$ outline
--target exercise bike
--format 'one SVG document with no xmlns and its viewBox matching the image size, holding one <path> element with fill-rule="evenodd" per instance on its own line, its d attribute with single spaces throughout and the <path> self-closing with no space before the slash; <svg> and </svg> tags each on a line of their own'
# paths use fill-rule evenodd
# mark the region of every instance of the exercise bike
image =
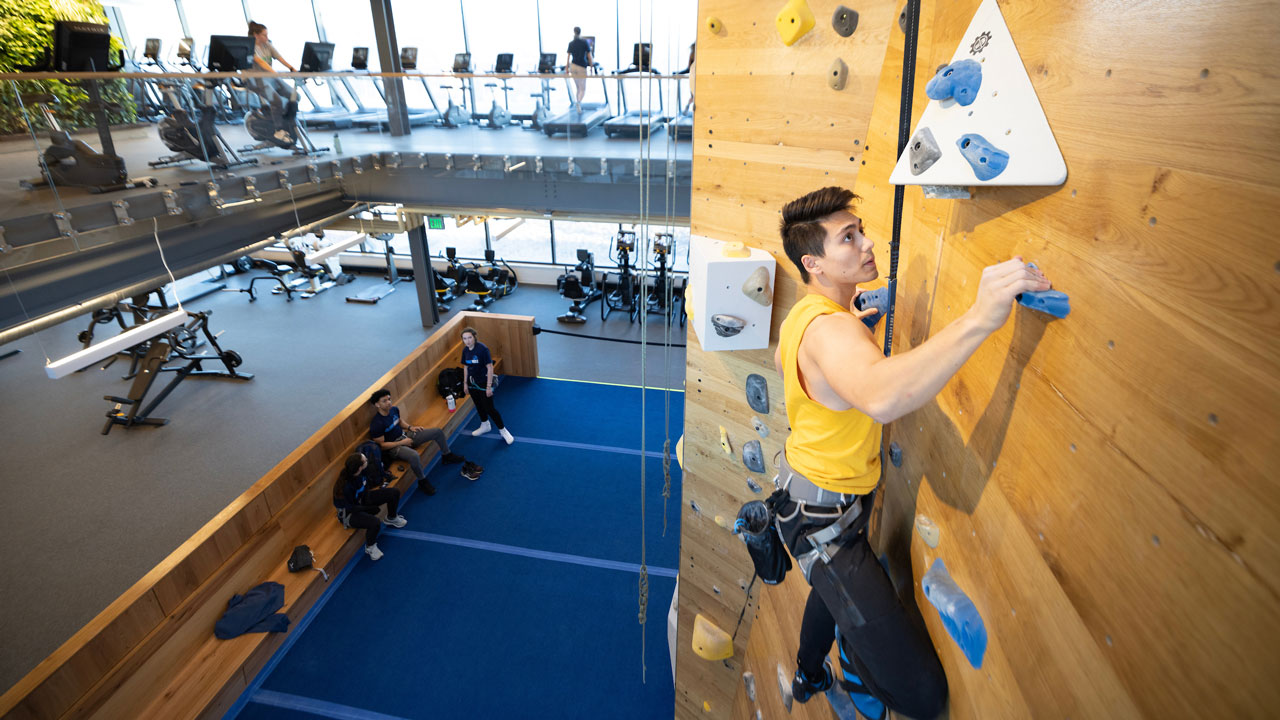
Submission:
<svg viewBox="0 0 1280 720">
<path fill-rule="evenodd" d="M 602 297 L 602 292 L 596 284 L 595 276 L 594 255 L 586 249 L 579 248 L 576 252 L 579 262 L 571 271 L 567 269 L 557 280 L 557 287 L 562 297 L 573 302 L 567 312 L 557 317 L 558 322 L 581 324 L 587 322 L 583 311 L 588 304 Z"/>
<path fill-rule="evenodd" d="M 635 250 L 636 236 L 634 232 L 619 229 L 613 248 L 617 257 L 611 256 L 618 268 L 616 273 L 605 273 L 602 281 L 605 291 L 601 308 L 601 319 L 605 321 L 614 310 L 626 310 L 630 320 L 634 322 L 638 290 L 636 274 L 630 256 Z M 609 290 L 609 276 L 617 274 L 617 281 L 613 289 Z"/>
<path fill-rule="evenodd" d="M 492 104 L 491 108 L 486 116 L 487 124 L 484 126 L 495 129 L 502 129 L 511 124 L 512 120 L 512 115 L 508 108 L 499 105 L 496 100 L 496 89 L 500 85 L 496 82 L 486 83 L 486 87 L 490 89 Z M 510 87 L 504 80 L 501 85 L 504 90 L 504 96 Z"/>
<path fill-rule="evenodd" d="M 329 147 L 318 147 L 313 144 L 305 130 L 297 121 L 298 102 L 296 89 L 285 103 L 281 121 L 278 126 L 265 100 L 244 116 L 244 127 L 256 144 L 243 147 L 240 152 L 249 153 L 275 148 L 289 150 L 295 155 L 318 155 L 328 151 Z"/>
<path fill-rule="evenodd" d="M 440 86 L 448 92 L 448 104 L 446 110 L 441 119 L 443 126 L 450 128 L 457 128 L 471 123 L 472 119 L 471 111 L 465 105 L 465 85 L 458 86 L 464 97 L 464 105 L 456 105 L 453 101 L 452 91 L 455 87 L 449 84 Z"/>
<path fill-rule="evenodd" d="M 503 259 L 497 259 L 494 250 L 485 250 L 485 260 L 487 264 L 482 266 L 474 263 L 459 265 L 462 278 L 459 282 L 467 293 L 475 295 L 476 299 L 468 309 L 477 312 L 486 312 L 487 307 L 497 300 L 512 294 L 518 288 L 518 275 Z"/>
<path fill-rule="evenodd" d="M 665 315 L 664 321 L 670 325 L 675 313 L 674 304 L 683 301 L 683 292 L 676 289 L 670 271 L 670 266 L 674 264 L 673 255 L 675 244 L 673 235 L 669 233 L 655 233 L 652 243 L 652 252 L 655 259 L 650 264 L 656 264 L 656 276 L 643 302 L 637 302 L 631 312 L 633 321 L 640 313 Z M 684 327 L 685 315 L 680 312 L 680 325 Z"/>
<path fill-rule="evenodd" d="M 162 142 L 175 153 L 147 163 L 153 168 L 174 166 L 195 160 L 207 162 L 213 169 L 224 170 L 241 166 L 258 164 L 258 158 L 241 159 L 227 142 L 215 124 L 217 112 L 212 105 L 214 88 L 197 84 L 193 90 L 204 94 L 203 102 L 196 107 L 200 118 L 198 124 L 192 121 L 186 110 L 180 109 L 173 110 L 169 116 L 160 121 L 157 129 Z"/>
</svg>

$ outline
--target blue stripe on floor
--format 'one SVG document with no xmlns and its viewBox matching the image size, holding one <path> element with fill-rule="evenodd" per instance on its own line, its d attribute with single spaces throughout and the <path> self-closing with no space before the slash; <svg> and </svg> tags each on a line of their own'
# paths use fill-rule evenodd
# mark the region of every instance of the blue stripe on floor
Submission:
<svg viewBox="0 0 1280 720">
<path fill-rule="evenodd" d="M 325 701 L 269 690 L 260 690 L 252 697 L 252 702 L 290 710 L 297 710 L 336 720 L 406 720 L 399 717 Z"/>
<path fill-rule="evenodd" d="M 637 456 L 641 454 L 638 449 L 607 446 L 584 443 L 571 442 L 521 436 L 515 436 L 514 441 L 518 443 L 525 443 L 573 449 L 588 450 Z M 647 451 L 643 453 L 647 457 L 662 459 L 664 454 L 659 451 Z M 501 435 L 495 432 L 491 432 L 480 436 L 475 436 L 496 440 L 502 440 Z"/>
<path fill-rule="evenodd" d="M 501 544 L 422 532 L 392 529 L 385 529 L 382 534 L 393 536 L 521 556 L 545 560 L 627 572 L 639 572 L 641 566 L 637 564 L 613 561 L 561 553 L 544 551 Z M 676 577 L 677 572 L 674 568 L 648 567 L 649 574 L 666 577 Z"/>
</svg>

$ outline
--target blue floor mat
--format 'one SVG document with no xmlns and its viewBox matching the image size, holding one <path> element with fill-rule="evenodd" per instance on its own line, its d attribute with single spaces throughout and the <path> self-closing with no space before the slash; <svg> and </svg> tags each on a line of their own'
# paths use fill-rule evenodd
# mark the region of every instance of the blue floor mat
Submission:
<svg viewBox="0 0 1280 720">
<path fill-rule="evenodd" d="M 263 689 L 403 718 L 669 718 L 675 701 L 666 639 L 666 612 L 674 587 L 674 579 L 651 576 L 646 645 L 647 683 L 640 682 L 641 629 L 637 622 L 637 574 L 401 539 L 378 563 L 362 560 L 263 685 Z M 276 708 L 250 702 L 241 717 L 283 717 Z"/>
<path fill-rule="evenodd" d="M 633 563 L 640 563 L 640 456 L 549 446 L 519 441 L 509 447 L 498 438 L 463 436 L 453 442 L 450 449 L 485 467 L 485 473 L 474 483 L 460 477 L 458 465 L 437 465 L 427 476 L 438 491 L 433 497 L 418 491 L 402 502 L 401 510 L 410 521 L 409 529 L 537 549 Z M 679 523 L 681 490 L 679 465 L 671 462 L 672 485 L 666 511 L 668 528 L 663 538 L 662 459 L 646 458 L 645 532 L 648 564 L 673 568 L 678 564 Z"/>
<path fill-rule="evenodd" d="M 557 439 L 563 441 L 639 449 L 641 393 L 638 388 L 599 384 L 504 376 L 495 395 L 495 405 L 513 434 Z M 662 452 L 665 435 L 664 420 L 667 391 L 645 390 L 647 450 Z M 671 390 L 669 431 L 673 456 L 676 443 L 682 434 L 684 393 Z M 471 422 L 467 429 L 475 428 L 479 422 Z"/>
</svg>

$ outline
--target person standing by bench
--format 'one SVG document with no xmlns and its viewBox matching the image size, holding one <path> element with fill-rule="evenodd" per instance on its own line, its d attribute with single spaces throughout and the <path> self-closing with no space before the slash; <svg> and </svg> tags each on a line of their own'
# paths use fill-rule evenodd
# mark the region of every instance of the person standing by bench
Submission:
<svg viewBox="0 0 1280 720">
<path fill-rule="evenodd" d="M 383 554 L 376 544 L 382 524 L 402 529 L 408 522 L 398 511 L 400 496 L 399 490 L 369 481 L 365 474 L 369 462 L 362 453 L 354 453 L 347 458 L 334 486 L 333 502 L 338 512 L 338 518 L 346 528 L 360 528 L 365 530 L 365 552 L 376 562 Z M 377 515 L 380 506 L 386 506 L 386 519 L 380 520 Z"/>
<path fill-rule="evenodd" d="M 402 460 L 408 464 L 423 491 L 428 495 L 434 495 L 436 490 L 426 477 L 417 448 L 429 442 L 435 442 L 440 448 L 442 462 L 446 464 L 463 463 L 462 475 L 473 482 L 484 471 L 481 467 L 469 462 L 462 456 L 450 451 L 445 433 L 440 428 L 427 428 L 410 425 L 402 418 L 399 408 L 393 405 L 390 391 L 382 388 L 371 395 L 369 402 L 377 410 L 371 421 L 370 437 L 382 449 L 384 457 Z"/>
<path fill-rule="evenodd" d="M 484 344 L 479 342 L 476 331 L 470 327 L 463 329 L 461 336 L 464 344 L 462 355 L 464 378 L 464 385 L 474 403 L 481 422 L 480 426 L 470 434 L 474 436 L 484 435 L 492 429 L 490 418 L 507 445 L 512 444 L 514 439 L 510 432 L 506 429 L 501 416 L 496 409 L 492 400 L 495 386 L 495 367 L 490 351 Z"/>
</svg>

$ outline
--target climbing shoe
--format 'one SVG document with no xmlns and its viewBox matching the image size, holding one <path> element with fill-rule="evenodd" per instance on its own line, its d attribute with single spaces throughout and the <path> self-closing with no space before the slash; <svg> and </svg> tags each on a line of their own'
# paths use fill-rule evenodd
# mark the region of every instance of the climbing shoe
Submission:
<svg viewBox="0 0 1280 720">
<path fill-rule="evenodd" d="M 813 695 L 824 692 L 832 687 L 834 680 L 829 661 L 824 661 L 823 671 L 825 676 L 819 681 L 815 683 L 808 678 L 801 669 L 797 668 L 792 681 L 792 694 L 795 701 L 802 703 L 807 702 Z"/>
</svg>

